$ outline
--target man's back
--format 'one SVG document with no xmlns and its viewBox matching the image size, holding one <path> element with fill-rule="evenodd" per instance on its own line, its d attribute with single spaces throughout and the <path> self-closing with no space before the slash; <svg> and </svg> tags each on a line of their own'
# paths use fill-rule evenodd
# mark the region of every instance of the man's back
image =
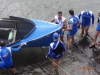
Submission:
<svg viewBox="0 0 100 75">
<path fill-rule="evenodd" d="M 69 25 L 72 24 L 73 26 L 73 27 L 71 31 L 77 31 L 78 27 L 78 23 L 79 19 L 78 16 L 73 16 L 69 19 L 68 23 Z"/>
<path fill-rule="evenodd" d="M 5 47 L 5 46 L 0 49 L 1 62 L 0 67 L 6 68 L 12 66 L 13 62 L 12 64 L 12 56 L 10 47 Z"/>
<path fill-rule="evenodd" d="M 81 11 L 79 15 L 78 14 L 79 20 L 82 15 L 82 25 L 87 24 L 85 25 L 90 25 L 91 23 L 91 17 L 92 19 L 92 24 L 94 24 L 94 16 L 92 11 Z"/>
<path fill-rule="evenodd" d="M 63 51 L 63 46 L 62 42 L 58 41 L 58 45 L 57 43 L 56 46 L 53 50 L 53 51 L 55 54 L 55 56 L 62 53 L 64 50 Z"/>
<path fill-rule="evenodd" d="M 51 56 L 54 56 L 55 55 L 53 50 L 55 50 L 57 48 L 58 44 L 59 44 L 59 48 L 60 48 L 59 50 L 62 49 L 60 53 L 60 55 L 62 55 L 62 52 L 66 50 L 66 48 L 63 42 L 61 42 L 57 40 L 53 42 L 50 45 L 49 51 L 48 54 L 46 56 L 50 56 L 51 55 Z M 59 42 L 61 43 L 59 44 Z M 59 55 L 59 53 L 57 53 Z M 58 50 L 58 49 L 57 49 Z M 57 51 L 58 52 L 58 51 Z"/>
</svg>

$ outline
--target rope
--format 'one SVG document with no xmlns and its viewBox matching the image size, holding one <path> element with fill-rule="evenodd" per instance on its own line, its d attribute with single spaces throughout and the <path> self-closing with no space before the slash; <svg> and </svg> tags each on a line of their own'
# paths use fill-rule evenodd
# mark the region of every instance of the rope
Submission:
<svg viewBox="0 0 100 75">
<path fill-rule="evenodd" d="M 51 60 L 48 56 L 48 58 L 51 62 L 55 63 L 58 68 L 59 68 L 67 74 L 70 75 L 68 72 L 59 66 L 53 61 L 52 62 L 52 58 Z"/>
<path fill-rule="evenodd" d="M 49 60 L 53 63 L 55 63 L 55 65 L 68 75 L 70 75 L 70 73 L 69 73 L 65 70 L 59 66 L 53 61 L 52 60 L 52 59 L 48 57 Z M 44 54 L 46 55 L 46 54 L 43 48 L 41 47 Z"/>
</svg>

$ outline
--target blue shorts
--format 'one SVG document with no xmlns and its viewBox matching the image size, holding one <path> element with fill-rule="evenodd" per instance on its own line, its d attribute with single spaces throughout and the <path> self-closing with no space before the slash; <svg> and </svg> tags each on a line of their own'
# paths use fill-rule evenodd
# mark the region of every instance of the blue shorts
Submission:
<svg viewBox="0 0 100 75">
<path fill-rule="evenodd" d="M 63 33 L 62 29 L 58 30 L 57 32 L 60 36 L 64 36 L 64 31 Z"/>
<path fill-rule="evenodd" d="M 51 55 L 53 59 L 57 59 L 62 57 L 62 53 L 56 56 L 53 54 Z"/>
<path fill-rule="evenodd" d="M 96 29 L 98 31 L 100 31 L 100 25 L 99 23 Z"/>
<path fill-rule="evenodd" d="M 90 26 L 90 23 L 82 23 L 81 26 Z"/>
<path fill-rule="evenodd" d="M 68 31 L 67 35 L 70 36 L 74 35 L 75 33 L 76 35 L 77 30 L 73 31 Z"/>
<path fill-rule="evenodd" d="M 83 24 L 80 26 L 90 26 L 90 24 Z"/>
</svg>

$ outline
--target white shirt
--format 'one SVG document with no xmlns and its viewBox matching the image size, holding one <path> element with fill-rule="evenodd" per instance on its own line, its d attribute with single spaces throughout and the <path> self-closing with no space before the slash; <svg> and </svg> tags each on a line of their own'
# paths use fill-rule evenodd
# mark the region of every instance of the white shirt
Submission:
<svg viewBox="0 0 100 75">
<path fill-rule="evenodd" d="M 62 27 L 64 24 L 64 22 L 66 18 L 62 16 L 61 20 L 59 20 L 57 14 L 55 17 L 55 23 L 60 25 Z"/>
</svg>

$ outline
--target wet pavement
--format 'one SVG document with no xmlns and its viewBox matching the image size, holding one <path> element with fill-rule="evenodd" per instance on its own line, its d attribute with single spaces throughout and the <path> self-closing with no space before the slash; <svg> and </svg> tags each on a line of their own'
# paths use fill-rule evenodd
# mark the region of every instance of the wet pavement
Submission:
<svg viewBox="0 0 100 75">
<path fill-rule="evenodd" d="M 13 53 L 13 58 L 15 66 L 18 72 L 18 75 L 100 75 L 100 67 L 99 62 L 100 64 L 99 57 L 99 53 L 97 57 L 97 53 L 88 48 L 88 45 L 92 42 L 87 38 L 81 39 L 83 40 L 79 42 L 80 36 L 80 30 L 79 30 L 75 37 L 77 45 L 72 45 L 72 53 L 70 54 L 66 53 L 61 60 L 61 68 L 55 69 L 52 67 L 52 63 L 50 60 L 45 58 L 45 54 L 48 52 L 48 48 L 43 49 L 46 51 L 44 53 L 41 48 L 31 48 L 21 49 L 19 52 Z M 61 10 L 63 13 L 63 17 L 64 15 L 67 19 L 70 17 L 68 11 L 69 9 L 73 9 L 74 10 L 76 15 L 82 10 L 86 10 L 87 9 L 93 11 L 95 16 L 95 27 L 90 29 L 90 36 L 93 38 L 95 32 L 97 17 L 97 15 L 99 11 L 98 9 L 100 9 L 99 4 L 100 4 L 100 0 L 63 0 L 52 0 L 54 1 L 48 0 L 0 0 L 0 18 L 7 17 L 11 15 L 12 16 L 17 16 L 27 18 L 31 18 L 48 21 L 52 19 L 59 10 Z M 11 75 L 11 73 L 10 69 L 0 69 L 0 75 Z M 66 42 L 66 32 L 65 34 L 65 44 Z"/>
</svg>

